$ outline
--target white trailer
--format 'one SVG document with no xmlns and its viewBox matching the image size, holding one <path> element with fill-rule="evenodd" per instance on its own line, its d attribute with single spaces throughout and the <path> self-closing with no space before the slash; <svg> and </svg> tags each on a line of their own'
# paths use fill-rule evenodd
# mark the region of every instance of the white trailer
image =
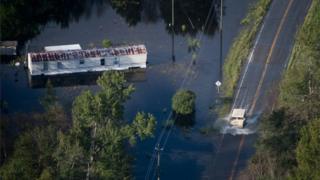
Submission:
<svg viewBox="0 0 320 180">
<path fill-rule="evenodd" d="M 230 119 L 230 125 L 240 128 L 243 128 L 245 123 L 246 110 L 244 109 L 233 109 Z"/>
<path fill-rule="evenodd" d="M 136 68 L 146 68 L 147 60 L 147 51 L 145 45 L 133 45 L 107 48 L 91 49 L 82 50 L 80 46 L 76 44 L 74 45 L 52 46 L 46 47 L 45 52 L 28 53 L 28 68 L 31 76 L 38 75 L 48 75 L 67 74 L 85 72 L 105 71 L 112 70 L 124 70 Z"/>
</svg>

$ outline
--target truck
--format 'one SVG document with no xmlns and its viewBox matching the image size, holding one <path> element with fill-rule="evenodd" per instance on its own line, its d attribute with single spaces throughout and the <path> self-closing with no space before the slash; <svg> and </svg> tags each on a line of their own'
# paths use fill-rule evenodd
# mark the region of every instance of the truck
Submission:
<svg viewBox="0 0 320 180">
<path fill-rule="evenodd" d="M 236 126 L 234 127 L 242 128 L 244 127 L 246 118 L 245 119 L 246 113 L 246 109 L 242 109 L 241 108 L 237 109 L 233 109 L 231 115 L 229 122 L 231 126 Z"/>
</svg>

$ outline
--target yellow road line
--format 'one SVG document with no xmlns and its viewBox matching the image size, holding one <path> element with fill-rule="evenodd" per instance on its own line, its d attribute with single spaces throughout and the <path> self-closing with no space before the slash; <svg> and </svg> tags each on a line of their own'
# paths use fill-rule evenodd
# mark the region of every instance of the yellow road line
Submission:
<svg viewBox="0 0 320 180">
<path fill-rule="evenodd" d="M 237 153 L 235 161 L 234 161 L 231 173 L 228 179 L 231 180 L 233 180 L 235 171 L 237 166 L 240 154 L 244 143 L 245 137 L 244 135 L 241 135 L 241 139 L 239 144 Z"/>
<path fill-rule="evenodd" d="M 289 10 L 292 5 L 293 0 L 290 0 L 290 1 L 287 7 L 283 17 L 282 18 L 280 24 L 278 28 L 275 36 L 273 40 L 272 45 L 268 54 L 267 60 L 264 67 L 263 73 L 261 77 L 259 82 L 258 87 L 256 90 L 253 101 L 252 105 L 249 112 L 249 115 L 252 115 L 254 108 L 255 108 L 259 93 L 260 93 L 261 88 L 264 81 L 265 77 L 268 67 L 269 64 L 272 56 L 275 45 L 278 39 L 279 35 L 281 31 L 285 20 L 288 14 Z"/>
<path fill-rule="evenodd" d="M 262 76 L 261 76 L 258 87 L 255 93 L 254 100 L 249 112 L 249 115 L 252 115 L 252 113 L 256 105 L 256 104 L 258 97 L 260 91 L 268 68 L 268 63 L 269 65 L 272 56 L 275 45 L 278 39 L 279 35 L 281 31 L 285 20 L 292 5 L 293 1 L 294 0 L 290 0 L 289 4 L 288 4 L 284 14 L 281 20 L 280 24 L 278 28 L 275 36 L 273 40 L 272 45 L 269 51 L 266 63 L 265 64 Z M 232 170 L 230 175 L 229 180 L 233 180 L 235 171 L 236 169 L 240 154 L 245 140 L 245 136 L 243 135 L 242 134 L 241 139 L 238 148 L 237 155 L 235 160 L 233 164 Z"/>
</svg>

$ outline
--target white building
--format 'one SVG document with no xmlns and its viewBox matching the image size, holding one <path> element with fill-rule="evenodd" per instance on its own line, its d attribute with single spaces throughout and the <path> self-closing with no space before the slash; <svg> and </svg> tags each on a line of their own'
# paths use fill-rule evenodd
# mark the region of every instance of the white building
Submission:
<svg viewBox="0 0 320 180">
<path fill-rule="evenodd" d="M 46 52 L 32 53 L 28 53 L 28 68 L 31 75 L 47 75 L 66 74 L 84 72 L 102 71 L 113 70 L 124 70 L 134 68 L 146 68 L 147 58 L 147 51 L 145 45 L 134 45 L 117 47 L 107 48 L 94 49 L 82 50 L 80 45 L 75 44 L 73 45 L 55 46 L 51 46 L 45 47 Z"/>
</svg>

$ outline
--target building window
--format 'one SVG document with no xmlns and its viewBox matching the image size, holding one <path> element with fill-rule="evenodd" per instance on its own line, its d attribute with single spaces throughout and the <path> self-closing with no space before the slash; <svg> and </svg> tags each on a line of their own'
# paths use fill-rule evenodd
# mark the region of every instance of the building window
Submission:
<svg viewBox="0 0 320 180">
<path fill-rule="evenodd" d="M 79 63 L 80 61 L 80 64 L 84 64 L 85 62 L 85 60 L 84 59 L 80 59 Z"/>
<path fill-rule="evenodd" d="M 49 62 L 45 61 L 43 63 L 43 70 L 46 70 L 44 71 L 48 70 L 48 63 Z"/>
<path fill-rule="evenodd" d="M 63 66 L 62 62 L 57 62 L 57 67 L 58 69 L 62 69 L 63 67 Z"/>
<path fill-rule="evenodd" d="M 119 62 L 117 58 L 117 56 L 114 60 L 113 64 L 114 62 L 114 66 L 115 65 L 119 64 Z"/>
<path fill-rule="evenodd" d="M 105 59 L 100 59 L 100 63 L 102 66 L 105 65 Z"/>
</svg>

